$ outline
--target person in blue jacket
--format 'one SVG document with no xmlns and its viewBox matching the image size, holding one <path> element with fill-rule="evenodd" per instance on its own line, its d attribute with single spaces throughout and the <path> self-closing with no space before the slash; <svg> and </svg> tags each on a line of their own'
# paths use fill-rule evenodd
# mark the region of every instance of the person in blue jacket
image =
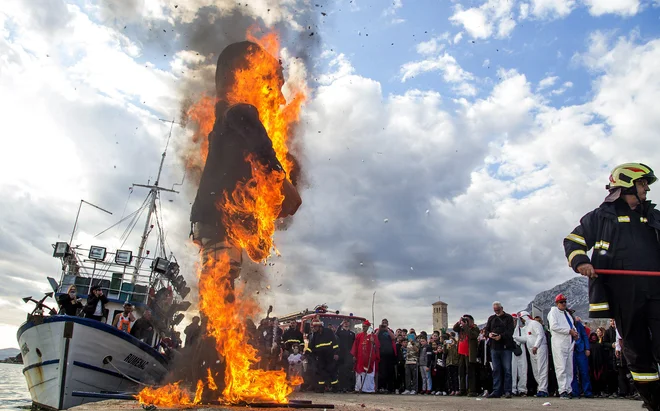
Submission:
<svg viewBox="0 0 660 411">
<path fill-rule="evenodd" d="M 593 398 L 589 374 L 589 363 L 588 358 L 590 354 L 590 349 L 589 336 L 579 316 L 575 316 L 574 324 L 578 334 L 574 347 L 573 372 L 573 378 L 571 388 L 573 397 L 577 397 L 581 395 L 587 398 Z M 574 310 L 570 310 L 572 316 Z"/>
</svg>

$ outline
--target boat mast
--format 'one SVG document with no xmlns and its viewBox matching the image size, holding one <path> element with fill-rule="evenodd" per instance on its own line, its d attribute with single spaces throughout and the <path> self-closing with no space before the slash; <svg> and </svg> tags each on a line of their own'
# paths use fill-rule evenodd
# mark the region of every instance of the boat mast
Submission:
<svg viewBox="0 0 660 411">
<path fill-rule="evenodd" d="M 161 157 L 161 160 L 155 183 L 152 185 L 133 184 L 134 187 L 142 187 L 150 189 L 149 198 L 150 196 L 149 204 L 150 202 L 149 209 L 146 220 L 138 251 L 132 283 L 136 283 L 140 268 L 143 261 L 143 255 L 144 249 L 151 227 L 152 216 L 156 208 L 156 201 L 160 191 L 165 191 L 179 194 L 176 190 L 159 187 L 159 183 L 167 151 L 172 133 L 173 126 L 176 122 L 173 120 L 158 119 L 161 121 L 172 123 L 170 129 L 166 145 Z"/>
</svg>

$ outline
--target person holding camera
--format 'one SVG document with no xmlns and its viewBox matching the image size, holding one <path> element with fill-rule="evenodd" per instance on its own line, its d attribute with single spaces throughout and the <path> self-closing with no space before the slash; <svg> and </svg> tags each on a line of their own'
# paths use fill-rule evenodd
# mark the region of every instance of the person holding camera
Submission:
<svg viewBox="0 0 660 411">
<path fill-rule="evenodd" d="M 514 344 L 513 338 L 514 326 L 513 316 L 505 312 L 500 302 L 496 301 L 492 304 L 495 314 L 490 316 L 485 327 L 486 332 L 491 344 L 491 354 L 493 369 L 493 391 L 488 396 L 488 398 L 499 398 L 503 395 L 507 398 L 511 398 L 512 384 L 512 352 Z"/>
<path fill-rule="evenodd" d="M 459 396 L 466 396 L 477 397 L 477 360 L 479 329 L 474 323 L 473 316 L 466 314 L 454 325 L 453 330 L 458 333 L 459 337 L 458 348 L 458 358 L 459 364 L 458 368 L 459 378 Z"/>
<path fill-rule="evenodd" d="M 79 309 L 83 309 L 82 300 L 83 299 L 77 298 L 77 290 L 75 285 L 71 285 L 68 289 L 66 294 L 63 294 L 58 297 L 58 303 L 61 308 L 60 313 L 71 316 L 76 316 Z"/>
<path fill-rule="evenodd" d="M 100 285 L 93 285 L 87 299 L 87 303 L 83 310 L 86 318 L 90 318 L 98 321 L 102 321 L 105 311 L 105 306 L 108 302 L 108 298 L 106 297 L 101 289 Z"/>
</svg>

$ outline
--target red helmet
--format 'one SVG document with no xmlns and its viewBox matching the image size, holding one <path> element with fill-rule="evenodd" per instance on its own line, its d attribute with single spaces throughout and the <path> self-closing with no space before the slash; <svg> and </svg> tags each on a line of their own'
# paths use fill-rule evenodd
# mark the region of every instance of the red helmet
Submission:
<svg viewBox="0 0 660 411">
<path fill-rule="evenodd" d="M 560 301 L 565 301 L 568 299 L 562 294 L 558 294 L 555 298 L 555 303 L 558 303 Z"/>
<path fill-rule="evenodd" d="M 366 320 L 361 324 L 364 326 L 370 327 L 371 325 L 371 323 L 367 320 Z"/>
</svg>

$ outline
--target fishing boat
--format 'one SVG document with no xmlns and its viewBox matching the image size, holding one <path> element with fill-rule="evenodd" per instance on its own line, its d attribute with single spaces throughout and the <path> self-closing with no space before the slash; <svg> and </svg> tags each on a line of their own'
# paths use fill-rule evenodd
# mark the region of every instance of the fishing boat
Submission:
<svg viewBox="0 0 660 411">
<path fill-rule="evenodd" d="M 131 228 L 136 225 L 141 214 L 146 210 L 146 220 L 136 256 L 131 250 L 108 251 L 105 247 L 93 246 L 86 248 L 72 246 L 81 206 L 85 204 L 107 211 L 81 199 L 70 242 L 58 242 L 53 245 L 53 256 L 61 261 L 59 281 L 52 277 L 47 277 L 53 291 L 38 299 L 30 297 L 23 298 L 26 303 L 34 303 L 35 307 L 16 333 L 24 364 L 23 372 L 34 406 L 42 409 L 59 410 L 103 399 L 104 395 L 137 392 L 144 386 L 158 383 L 166 375 L 174 337 L 173 327 L 180 323 L 191 303 L 184 300 L 190 290 L 179 270 L 179 266 L 172 254 L 166 255 L 163 235 L 160 205 L 160 196 L 162 191 L 178 193 L 173 189 L 158 186 L 167 150 L 162 155 L 157 177 L 154 184 L 134 184 L 133 187 L 147 188 L 149 192 L 140 209 L 123 219 Z M 108 299 L 101 320 L 61 314 L 47 300 L 67 293 L 70 285 L 75 285 L 78 299 L 85 301 L 92 288 L 98 286 Z M 139 338 L 112 325 L 115 314 L 123 312 L 126 302 L 133 304 L 136 319 L 148 310 L 151 314 L 150 333 Z M 155 223 L 159 227 L 155 256 L 145 249 Z"/>
</svg>

